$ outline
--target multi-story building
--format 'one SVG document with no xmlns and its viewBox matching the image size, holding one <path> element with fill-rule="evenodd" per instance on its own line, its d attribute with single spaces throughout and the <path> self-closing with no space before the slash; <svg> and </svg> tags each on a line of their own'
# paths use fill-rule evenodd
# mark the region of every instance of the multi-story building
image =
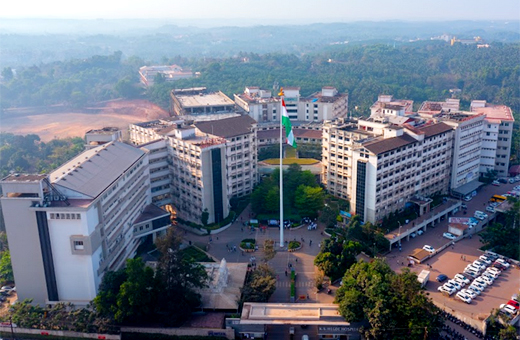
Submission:
<svg viewBox="0 0 520 340">
<path fill-rule="evenodd" d="M 404 208 L 407 202 L 416 196 L 428 196 L 447 192 L 450 173 L 453 132 L 451 126 L 441 123 L 413 127 L 409 125 L 404 127 L 368 119 L 348 122 L 326 123 L 323 130 L 323 181 L 330 193 L 338 197 L 350 200 L 352 211 L 360 216 L 363 221 L 377 222 L 391 212 Z"/>
<path fill-rule="evenodd" d="M 180 79 L 184 79 L 193 77 L 193 72 L 184 70 L 178 65 L 163 65 L 159 66 L 144 66 L 139 69 L 139 74 L 141 83 L 146 87 L 154 85 L 155 78 L 158 74 L 162 75 L 165 82 L 173 82 Z"/>
<path fill-rule="evenodd" d="M 453 160 L 451 174 L 450 189 L 453 193 L 461 196 L 465 196 L 478 188 L 481 184 L 478 180 L 480 176 L 479 168 L 480 170 L 482 146 L 484 123 L 484 115 L 473 115 L 468 112 L 461 111 L 457 112 L 452 111 L 450 112 L 442 113 L 435 116 L 435 120 L 446 124 L 450 126 L 454 129 L 454 136 L 452 150 L 452 154 Z"/>
<path fill-rule="evenodd" d="M 314 93 L 307 97 L 300 96 L 300 87 L 284 87 L 284 98 L 289 118 L 294 121 L 305 122 L 320 122 L 346 116 L 348 111 L 348 95 L 338 93 L 337 89 L 333 87 L 323 87 L 321 91 Z M 279 121 L 280 118 L 278 114 L 281 108 L 281 102 L 279 97 L 272 97 L 270 91 L 264 90 L 257 87 L 246 87 L 244 93 L 238 95 L 234 95 L 237 106 L 241 111 L 249 115 L 260 124 Z"/>
<path fill-rule="evenodd" d="M 169 214 L 151 204 L 150 183 L 148 165 L 148 155 L 145 151 L 123 143 L 113 141 L 88 150 L 63 165 L 48 175 L 32 175 L 12 174 L 1 180 L 3 195 L 1 199 L 2 207 L 11 254 L 11 258 L 19 299 L 31 298 L 37 305 L 64 301 L 86 306 L 96 295 L 103 275 L 108 270 L 116 270 L 122 267 L 127 259 L 133 257 L 143 237 L 160 233 L 170 225 Z"/>
<path fill-rule="evenodd" d="M 510 108 L 503 105 L 495 105 L 487 103 L 483 100 L 475 100 L 471 102 L 471 112 L 485 115 L 484 129 L 481 160 L 480 173 L 484 174 L 489 170 L 495 170 L 500 177 L 506 177 L 508 173 L 511 150 L 511 145 L 513 134 L 514 117 Z"/>
<path fill-rule="evenodd" d="M 107 143 L 111 141 L 117 141 L 122 142 L 122 132 L 119 128 L 113 127 L 105 127 L 105 128 L 90 130 L 85 133 L 85 148 L 88 149 Z"/>
<path fill-rule="evenodd" d="M 229 215 L 229 201 L 231 197 L 251 194 L 258 177 L 256 161 L 257 153 L 256 122 L 248 116 L 240 116 L 221 120 L 198 122 L 179 120 L 160 120 L 130 125 L 130 141 L 135 144 L 148 143 L 142 146 L 148 149 L 158 149 L 157 163 L 158 168 L 157 177 L 158 190 L 152 193 L 152 199 L 163 204 L 173 204 L 181 218 L 200 224 L 203 211 L 209 212 L 208 223 L 219 222 Z M 167 193 L 167 171 L 171 179 L 169 193 Z M 154 184 L 156 172 L 150 174 Z M 167 154 L 164 153 L 163 145 L 167 147 Z M 168 169 L 164 168 L 167 162 Z"/>
<path fill-rule="evenodd" d="M 371 117 L 376 116 L 384 115 L 397 116 L 404 116 L 408 113 L 413 113 L 413 101 L 411 100 L 394 99 L 392 95 L 379 95 L 377 100 L 371 107 Z"/>
<path fill-rule="evenodd" d="M 171 100 L 171 111 L 173 115 L 178 116 L 188 115 L 193 116 L 213 114 L 235 113 L 235 103 L 221 91 L 211 93 L 207 93 L 205 87 L 200 87 L 202 88 L 178 89 L 172 90 L 170 94 Z"/>
</svg>

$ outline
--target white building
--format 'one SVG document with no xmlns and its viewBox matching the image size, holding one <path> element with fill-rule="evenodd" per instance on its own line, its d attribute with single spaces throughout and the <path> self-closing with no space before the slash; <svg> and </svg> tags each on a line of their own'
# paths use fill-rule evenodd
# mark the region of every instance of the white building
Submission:
<svg viewBox="0 0 520 340">
<path fill-rule="evenodd" d="M 139 74 L 141 83 L 147 87 L 154 85 L 155 78 L 158 74 L 162 75 L 165 82 L 173 82 L 180 79 L 184 79 L 193 77 L 193 72 L 184 70 L 178 65 L 161 65 L 157 66 L 144 66 L 139 69 Z"/>
<path fill-rule="evenodd" d="M 324 124 L 323 143 L 323 181 L 330 193 L 338 197 L 350 200 L 352 212 L 360 216 L 362 220 L 372 222 L 378 221 L 391 212 L 401 209 L 416 196 L 425 196 L 447 193 L 451 162 L 451 145 L 453 137 L 453 129 L 444 123 L 414 127 L 410 126 L 404 127 L 377 122 L 369 119 L 349 122 L 328 123 Z"/>
<path fill-rule="evenodd" d="M 284 87 L 284 98 L 289 118 L 294 121 L 303 122 L 321 122 L 334 119 L 341 117 L 346 117 L 348 110 L 348 95 L 339 93 L 336 88 L 327 86 L 307 97 L 300 96 L 300 87 Z M 234 95 L 237 107 L 261 124 L 266 123 L 279 121 L 279 114 L 281 107 L 281 102 L 279 97 L 273 97 L 270 91 L 264 90 L 257 87 L 246 87 L 244 93 Z"/>
<path fill-rule="evenodd" d="M 3 195 L 1 200 L 17 290 L 19 299 L 31 298 L 36 304 L 45 304 L 60 301 L 71 302 L 85 306 L 95 297 L 104 272 L 121 268 L 127 259 L 133 257 L 142 237 L 160 232 L 169 226 L 169 213 L 150 205 L 151 201 L 148 156 L 145 151 L 119 142 L 110 142 L 101 146 L 85 151 L 48 175 L 10 175 L 1 181 Z"/>
<path fill-rule="evenodd" d="M 508 106 L 488 104 L 483 100 L 475 100 L 471 102 L 471 112 L 485 115 L 484 129 L 480 173 L 484 174 L 489 170 L 496 170 L 499 177 L 506 177 L 508 173 L 511 150 L 511 144 L 513 137 L 513 132 L 514 118 L 511 110 Z"/>
<path fill-rule="evenodd" d="M 171 204 L 176 208 L 180 218 L 200 224 L 203 211 L 209 212 L 208 223 L 219 222 L 229 215 L 229 201 L 232 197 L 250 194 L 257 182 L 258 173 L 257 166 L 257 151 L 256 122 L 247 115 L 219 120 L 198 122 L 178 120 L 161 120 L 130 125 L 130 140 L 135 144 L 148 143 L 142 146 L 148 149 L 159 149 L 157 158 L 158 176 L 157 182 L 161 186 L 152 194 L 153 199 L 164 204 Z M 153 187 L 156 173 L 151 173 Z M 168 187 L 166 175 L 171 179 Z M 165 144 L 167 149 L 167 155 L 163 152 Z M 168 163 L 168 170 L 164 167 Z"/>
</svg>

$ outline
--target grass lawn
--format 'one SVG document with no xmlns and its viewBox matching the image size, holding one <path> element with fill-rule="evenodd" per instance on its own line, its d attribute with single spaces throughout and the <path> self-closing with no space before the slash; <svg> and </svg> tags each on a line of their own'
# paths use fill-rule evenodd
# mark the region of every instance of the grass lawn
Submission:
<svg viewBox="0 0 520 340">
<path fill-rule="evenodd" d="M 182 250 L 182 253 L 187 255 L 191 257 L 197 262 L 214 262 L 213 259 L 209 258 L 206 254 L 197 248 L 192 246 L 190 246 Z"/>
<path fill-rule="evenodd" d="M 290 165 L 295 163 L 301 165 L 309 165 L 316 164 L 320 161 L 313 159 L 309 159 L 289 158 L 284 158 L 283 161 L 283 165 Z M 264 162 L 271 165 L 279 165 L 279 159 L 277 158 L 271 158 L 273 159 L 269 159 L 262 161 Z"/>
</svg>

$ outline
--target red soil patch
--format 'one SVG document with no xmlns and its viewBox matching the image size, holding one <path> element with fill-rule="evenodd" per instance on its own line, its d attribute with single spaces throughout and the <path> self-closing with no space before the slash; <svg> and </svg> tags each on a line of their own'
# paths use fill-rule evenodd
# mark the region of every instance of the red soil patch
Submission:
<svg viewBox="0 0 520 340">
<path fill-rule="evenodd" d="M 2 115 L 0 123 L 0 131 L 21 135 L 36 134 L 40 136 L 41 140 L 46 142 L 55 138 L 83 137 L 86 131 L 107 127 L 117 127 L 123 130 L 125 136 L 129 124 L 169 117 L 169 113 L 151 102 L 144 100 L 116 100 L 100 103 L 95 106 L 82 109 L 72 109 L 60 106 L 12 109 L 8 110 Z"/>
</svg>

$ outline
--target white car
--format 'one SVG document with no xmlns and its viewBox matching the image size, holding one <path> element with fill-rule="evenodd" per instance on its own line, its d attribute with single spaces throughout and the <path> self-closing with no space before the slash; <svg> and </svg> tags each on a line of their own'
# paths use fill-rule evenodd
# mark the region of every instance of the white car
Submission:
<svg viewBox="0 0 520 340">
<path fill-rule="evenodd" d="M 457 238 L 458 237 L 452 234 L 453 233 L 446 232 L 444 234 L 443 232 L 443 237 L 448 239 L 453 240 Z"/>
<path fill-rule="evenodd" d="M 484 289 L 478 286 L 472 285 L 470 285 L 468 289 L 472 290 L 474 292 L 479 295 L 481 294 Z"/>
<path fill-rule="evenodd" d="M 466 303 L 470 304 L 472 300 L 468 295 L 463 293 L 464 292 L 458 292 L 456 295 L 459 299 Z"/>
<path fill-rule="evenodd" d="M 466 268 L 464 271 L 464 273 L 473 277 L 477 277 L 479 274 L 477 273 L 479 272 L 472 269 Z"/>
<path fill-rule="evenodd" d="M 492 261 L 488 260 L 490 259 L 488 258 L 484 255 L 482 255 L 479 257 L 479 261 L 481 261 L 486 264 L 489 265 L 491 265 Z"/>
<path fill-rule="evenodd" d="M 430 253 L 434 253 L 435 251 L 435 249 L 429 245 L 424 245 L 422 249 L 428 251 Z"/>
<path fill-rule="evenodd" d="M 486 282 L 488 286 L 493 284 L 494 280 L 494 279 L 487 276 L 483 274 L 479 278 Z"/>
<path fill-rule="evenodd" d="M 464 289 L 460 291 L 464 293 L 473 299 L 475 299 L 478 295 L 477 293 L 470 289 Z"/>
<path fill-rule="evenodd" d="M 510 264 L 506 261 L 500 258 L 499 258 L 494 262 L 497 262 L 504 266 L 504 267 L 509 268 L 510 266 Z"/>
<path fill-rule="evenodd" d="M 493 213 L 495 212 L 495 208 L 491 206 L 487 206 L 486 209 L 486 211 Z"/>
<path fill-rule="evenodd" d="M 460 274 L 456 274 L 454 277 L 454 279 L 457 279 L 462 281 L 466 284 L 469 284 L 470 282 L 471 281 L 464 276 L 465 275 Z"/>
<path fill-rule="evenodd" d="M 492 267 L 488 267 L 486 270 L 486 271 L 497 275 L 498 276 L 502 273 L 498 268 Z"/>
<path fill-rule="evenodd" d="M 444 286 L 440 286 L 439 288 L 438 286 L 438 291 L 442 293 L 447 293 L 449 295 L 453 295 L 451 294 L 455 293 L 456 289 L 454 288 L 448 288 Z"/>
<path fill-rule="evenodd" d="M 487 285 L 488 284 L 484 282 L 484 281 L 476 279 L 477 280 L 475 280 L 470 284 L 473 286 L 481 288 L 482 291 L 486 289 Z"/>
<path fill-rule="evenodd" d="M 420 229 L 417 231 L 417 235 L 421 235 L 425 232 L 421 229 Z"/>
<path fill-rule="evenodd" d="M 487 267 L 487 264 L 480 260 L 476 260 L 472 263 L 475 264 L 477 266 L 478 266 L 484 269 Z"/>
<path fill-rule="evenodd" d="M 515 315 L 517 311 L 513 306 L 506 304 L 501 304 L 500 306 L 500 310 L 501 309 L 505 310 L 511 314 Z"/>
<path fill-rule="evenodd" d="M 464 286 L 462 284 L 452 279 L 447 282 L 447 284 L 450 284 L 456 287 L 458 291 L 459 290 Z"/>
<path fill-rule="evenodd" d="M 470 264 L 464 269 L 469 270 L 471 270 L 475 272 L 479 273 L 481 272 L 481 268 L 477 266 L 474 265 L 474 264 Z"/>
<path fill-rule="evenodd" d="M 454 278 L 453 281 L 454 281 L 460 285 L 462 287 L 464 287 L 467 283 L 463 280 L 462 280 L 459 278 Z"/>
</svg>

